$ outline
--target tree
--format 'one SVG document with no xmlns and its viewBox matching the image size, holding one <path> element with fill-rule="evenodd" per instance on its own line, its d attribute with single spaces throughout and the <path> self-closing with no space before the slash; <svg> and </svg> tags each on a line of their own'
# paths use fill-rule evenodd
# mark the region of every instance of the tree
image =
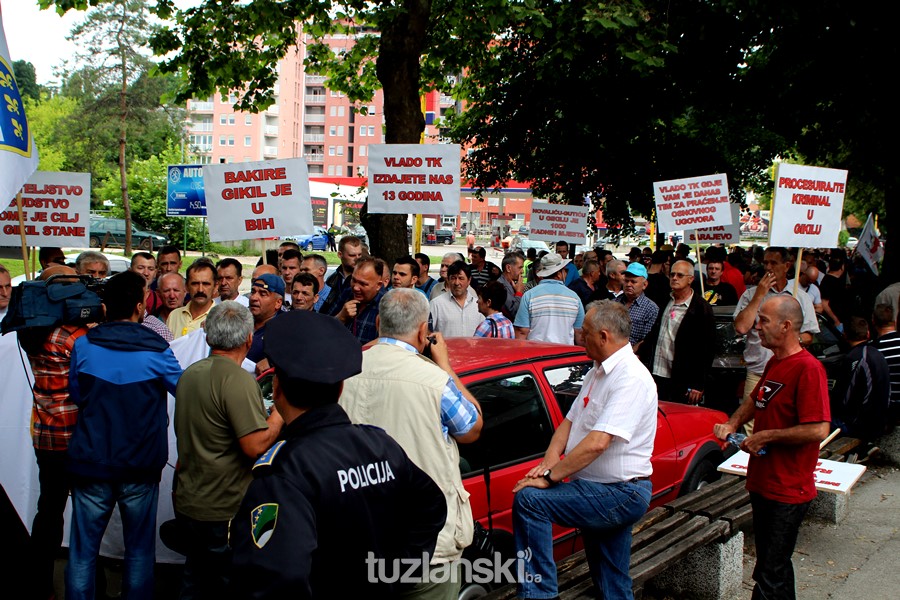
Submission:
<svg viewBox="0 0 900 600">
<path fill-rule="evenodd" d="M 13 62 L 13 69 L 18 87 L 23 98 L 28 97 L 34 100 L 40 100 L 40 87 L 37 82 L 36 73 L 35 69 L 32 63 L 22 60 L 17 60 Z"/>
<path fill-rule="evenodd" d="M 65 171 L 74 170 L 69 158 L 71 147 L 64 139 L 64 125 L 78 109 L 78 102 L 74 99 L 59 95 L 51 96 L 45 96 L 38 102 L 27 98 L 23 99 L 26 109 L 35 144 L 39 151 L 39 170 L 48 171 Z"/>
<path fill-rule="evenodd" d="M 174 19 L 174 26 L 158 32 L 150 41 L 157 53 L 168 57 L 160 67 L 166 72 L 183 74 L 177 101 L 218 91 L 239 94 L 236 109 L 258 111 L 272 103 L 278 60 L 297 48 L 299 27 L 320 41 L 307 48 L 307 65 L 329 76 L 328 87 L 345 92 L 352 101 L 367 102 L 379 84 L 384 90 L 385 135 L 387 143 L 418 143 L 425 124 L 418 97 L 423 89 L 450 88 L 445 75 L 461 73 L 471 60 L 483 55 L 495 33 L 507 27 L 507 0 L 481 0 L 465 4 L 449 0 L 399 0 L 370 3 L 353 0 L 297 0 L 286 2 L 263 1 L 205 0 L 190 8 L 176 9 L 172 0 L 158 0 L 153 10 L 163 20 Z M 363 222 L 370 235 L 373 253 L 391 258 L 407 253 L 404 215 L 363 215 Z M 352 36 L 356 42 L 345 55 L 335 56 L 321 40 L 333 32 Z M 43 7 L 54 5 L 61 11 L 99 3 L 104 0 L 40 0 Z"/>
<path fill-rule="evenodd" d="M 131 209 L 128 194 L 126 152 L 130 105 L 129 89 L 130 83 L 146 73 L 150 66 L 148 44 L 148 35 L 152 32 L 147 5 L 144 0 L 114 0 L 90 11 L 83 22 L 73 28 L 69 39 L 77 43 L 82 50 L 76 58 L 83 64 L 77 75 L 70 76 L 68 85 L 78 84 L 85 94 L 95 96 L 99 105 L 108 105 L 112 97 L 111 90 L 115 86 L 118 134 L 118 168 L 121 187 L 120 191 L 126 226 L 125 254 L 130 255 L 132 249 L 131 230 Z"/>
</svg>

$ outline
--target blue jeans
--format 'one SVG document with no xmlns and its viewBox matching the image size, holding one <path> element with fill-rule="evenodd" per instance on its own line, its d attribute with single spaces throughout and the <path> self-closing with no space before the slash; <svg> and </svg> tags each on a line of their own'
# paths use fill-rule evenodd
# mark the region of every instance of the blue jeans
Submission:
<svg viewBox="0 0 900 600">
<path fill-rule="evenodd" d="M 153 596 L 156 534 L 156 520 L 159 486 L 155 483 L 76 482 L 73 486 L 72 502 L 73 506 L 68 563 L 66 569 L 66 600 L 95 600 L 95 568 L 102 538 L 107 527 L 114 506 L 118 505 L 122 520 L 125 551 L 123 581 L 123 598 L 130 600 L 151 600 Z"/>
<path fill-rule="evenodd" d="M 604 484 L 579 479 L 547 489 L 525 488 L 515 495 L 513 510 L 515 541 L 517 557 L 524 560 L 524 578 L 519 583 L 519 596 L 526 598 L 555 598 L 558 594 L 556 566 L 553 556 L 552 523 L 582 529 L 587 559 L 594 584 L 609 599 L 632 598 L 632 584 L 629 572 L 632 534 L 631 526 L 643 516 L 648 508 L 652 490 L 650 480 Z"/>
<path fill-rule="evenodd" d="M 752 595 L 752 600 L 793 600 L 795 596 L 795 580 L 791 557 L 794 551 L 799 529 L 811 503 L 789 504 L 767 499 L 756 493 L 751 493 L 750 498 L 752 507 L 754 534 L 757 558 L 752 578 L 756 581 Z"/>
</svg>

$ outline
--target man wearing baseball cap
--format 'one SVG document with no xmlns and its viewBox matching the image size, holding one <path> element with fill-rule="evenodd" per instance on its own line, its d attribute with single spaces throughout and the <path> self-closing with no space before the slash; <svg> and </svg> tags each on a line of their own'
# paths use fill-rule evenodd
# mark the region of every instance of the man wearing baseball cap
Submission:
<svg viewBox="0 0 900 600">
<path fill-rule="evenodd" d="M 267 599 L 296 598 L 394 598 L 401 593 L 392 566 L 411 559 L 420 564 L 434 553 L 437 538 L 448 516 L 443 494 L 431 478 L 411 461 L 399 444 L 380 428 L 353 424 L 337 402 L 345 379 L 362 372 L 362 352 L 359 342 L 337 319 L 313 312 L 295 311 L 279 316 L 279 324 L 265 337 L 265 355 L 275 370 L 273 393 L 275 407 L 285 421 L 280 440 L 253 466 L 253 480 L 229 529 L 234 553 L 233 578 L 235 597 Z M 297 344 L 303 338 L 316 340 L 316 344 Z"/>
<path fill-rule="evenodd" d="M 535 274 L 542 279 L 537 286 L 525 292 L 514 322 L 517 338 L 567 344 L 581 344 L 581 328 L 584 316 L 584 309 L 580 298 L 575 292 L 566 287 L 564 283 L 567 273 L 565 267 L 571 262 L 558 254 L 550 253 L 541 258 L 539 268 Z"/>
<path fill-rule="evenodd" d="M 269 367 L 265 359 L 263 350 L 264 346 L 264 340 L 267 324 L 274 318 L 280 314 L 284 298 L 285 287 L 283 279 L 276 275 L 267 273 L 258 276 L 252 280 L 252 284 L 249 302 L 249 308 L 254 320 L 253 342 L 247 355 L 248 359 L 258 364 L 258 371 L 262 371 Z"/>
<path fill-rule="evenodd" d="M 629 340 L 636 352 L 640 344 L 647 335 L 655 322 L 659 309 L 657 305 L 644 294 L 647 284 L 647 268 L 639 262 L 632 262 L 627 267 L 623 277 L 623 293 L 617 300 L 625 305 L 628 310 L 631 321 L 631 331 Z"/>
</svg>

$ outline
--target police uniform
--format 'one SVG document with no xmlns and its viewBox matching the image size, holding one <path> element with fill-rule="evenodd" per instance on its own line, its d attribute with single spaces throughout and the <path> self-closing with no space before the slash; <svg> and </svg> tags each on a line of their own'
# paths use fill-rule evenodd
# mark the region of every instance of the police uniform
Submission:
<svg viewBox="0 0 900 600">
<path fill-rule="evenodd" d="M 446 505 L 439 487 L 409 459 L 401 447 L 380 428 L 352 424 L 341 406 L 329 403 L 311 408 L 284 427 L 281 440 L 257 461 L 253 469 L 254 478 L 229 529 L 234 556 L 234 588 L 238 598 L 340 598 L 349 597 L 384 598 L 396 596 L 402 584 L 390 575 L 402 575 L 406 568 L 398 559 L 413 558 L 427 562 L 446 517 Z M 266 354 L 280 376 L 333 384 L 361 371 L 361 349 L 354 337 L 333 318 L 304 311 L 282 315 L 278 327 L 265 337 Z M 296 341 L 300 335 L 319 341 L 308 349 L 298 349 Z"/>
</svg>

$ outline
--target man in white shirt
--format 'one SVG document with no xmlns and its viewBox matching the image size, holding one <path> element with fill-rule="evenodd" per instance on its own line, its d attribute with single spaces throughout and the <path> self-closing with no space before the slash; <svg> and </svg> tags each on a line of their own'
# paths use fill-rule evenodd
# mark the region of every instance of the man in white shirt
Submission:
<svg viewBox="0 0 900 600">
<path fill-rule="evenodd" d="M 232 300 L 237 302 L 243 306 L 249 307 L 249 296 L 240 295 L 240 286 L 242 282 L 242 264 L 234 258 L 224 258 L 216 264 L 217 274 L 218 296 L 214 299 L 214 303 L 218 304 L 223 301 L 228 300 Z"/>
<path fill-rule="evenodd" d="M 591 303 L 584 320 L 583 335 L 587 353 L 595 362 L 569 412 L 554 435 L 542 461 L 516 484 L 513 514 L 517 556 L 524 557 L 525 573 L 519 585 L 519 596 L 525 598 L 550 598 L 558 595 L 556 567 L 553 557 L 553 522 L 582 529 L 587 558 L 594 583 L 604 598 L 632 598 L 632 583 L 629 573 L 632 525 L 647 511 L 651 495 L 651 458 L 657 424 L 657 401 L 655 384 L 650 374 L 633 352 L 629 343 L 630 323 L 627 310 L 619 303 L 607 300 Z"/>
<path fill-rule="evenodd" d="M 447 285 L 450 293 L 441 295 L 430 302 L 430 319 L 433 332 L 440 332 L 445 338 L 452 337 L 472 337 L 476 329 L 485 318 L 478 310 L 476 293 L 471 287 L 471 266 L 461 261 L 457 261 L 449 266 L 447 270 Z"/>
</svg>

